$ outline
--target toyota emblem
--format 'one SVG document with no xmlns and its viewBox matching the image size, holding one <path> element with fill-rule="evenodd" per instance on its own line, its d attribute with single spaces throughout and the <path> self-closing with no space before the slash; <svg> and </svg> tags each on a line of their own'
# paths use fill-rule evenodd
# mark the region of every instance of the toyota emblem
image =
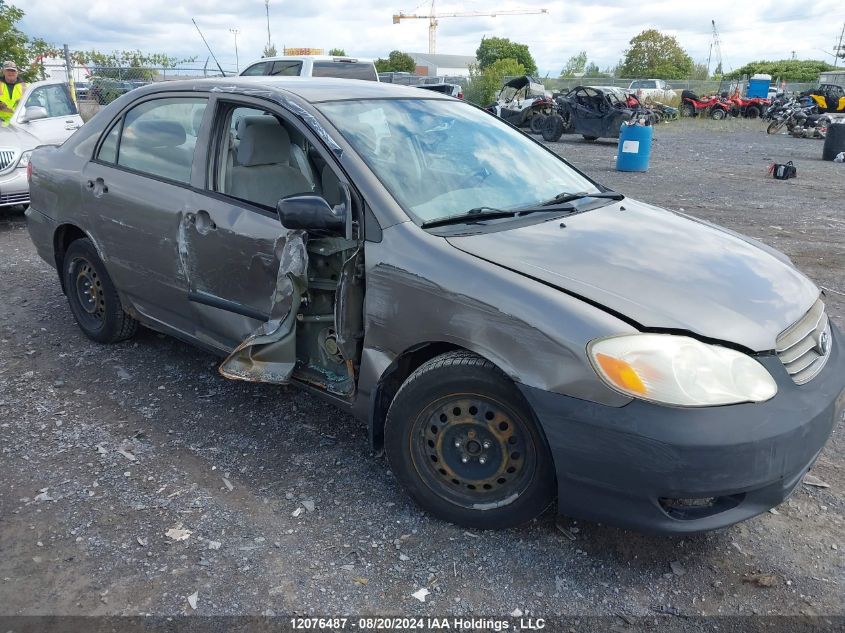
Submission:
<svg viewBox="0 0 845 633">
<path fill-rule="evenodd" d="M 818 339 L 818 343 L 817 347 L 819 351 L 821 356 L 825 356 L 828 354 L 830 347 L 830 336 L 828 331 L 823 331 Z"/>
</svg>

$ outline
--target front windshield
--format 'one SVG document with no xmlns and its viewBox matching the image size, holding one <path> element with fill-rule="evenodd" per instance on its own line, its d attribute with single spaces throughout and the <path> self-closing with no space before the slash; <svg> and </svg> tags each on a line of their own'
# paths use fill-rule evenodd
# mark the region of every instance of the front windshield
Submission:
<svg viewBox="0 0 845 633">
<path fill-rule="evenodd" d="M 367 164 L 407 213 L 419 224 L 459 214 L 482 207 L 508 209 L 537 205 L 563 192 L 599 192 L 598 187 L 540 146 L 498 119 L 460 100 L 403 99 L 327 102 L 318 106 Z"/>
</svg>

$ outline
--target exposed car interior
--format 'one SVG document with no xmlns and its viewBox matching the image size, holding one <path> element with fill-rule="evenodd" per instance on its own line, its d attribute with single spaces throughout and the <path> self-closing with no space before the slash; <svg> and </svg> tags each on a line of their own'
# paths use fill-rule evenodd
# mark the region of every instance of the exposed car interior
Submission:
<svg viewBox="0 0 845 633">
<path fill-rule="evenodd" d="M 360 268 L 362 258 L 357 236 L 324 235 L 311 232 L 306 239 L 308 258 L 307 284 L 296 309 L 296 378 L 341 396 L 350 397 L 354 392 L 356 370 L 362 336 L 363 272 Z M 328 165 L 320 152 L 292 125 L 268 111 L 233 104 L 223 112 L 223 122 L 218 128 L 220 150 L 216 164 L 216 191 L 245 201 L 274 209 L 279 198 L 299 194 L 318 194 L 332 206 L 347 204 L 347 197 L 334 170 Z"/>
</svg>

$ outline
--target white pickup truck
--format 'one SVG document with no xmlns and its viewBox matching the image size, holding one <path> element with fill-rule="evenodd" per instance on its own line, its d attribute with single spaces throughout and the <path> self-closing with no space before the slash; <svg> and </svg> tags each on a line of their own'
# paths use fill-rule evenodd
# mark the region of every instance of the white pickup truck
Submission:
<svg viewBox="0 0 845 633">
<path fill-rule="evenodd" d="M 48 80 L 28 84 L 22 98 L 18 103 L 8 125 L 0 125 L 0 208 L 19 205 L 28 205 L 30 198 L 26 170 L 32 150 L 39 145 L 60 145 L 83 124 L 76 105 L 71 97 L 69 86 L 64 81 Z"/>
<path fill-rule="evenodd" d="M 628 87 L 628 91 L 634 93 L 639 99 L 650 99 L 653 101 L 665 102 L 673 98 L 675 94 L 671 87 L 665 80 L 659 79 L 641 79 L 632 81 Z"/>
</svg>

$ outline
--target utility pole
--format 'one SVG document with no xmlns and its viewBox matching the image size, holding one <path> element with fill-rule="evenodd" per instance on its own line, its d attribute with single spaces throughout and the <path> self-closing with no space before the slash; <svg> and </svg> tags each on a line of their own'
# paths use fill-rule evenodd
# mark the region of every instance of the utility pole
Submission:
<svg viewBox="0 0 845 633">
<path fill-rule="evenodd" d="M 269 0 L 265 0 L 266 21 L 267 23 L 267 49 L 269 50 L 271 46 L 270 24 L 269 17 Z"/>
<path fill-rule="evenodd" d="M 239 73 L 239 61 L 237 41 L 237 37 L 240 32 L 240 28 L 234 27 L 236 28 L 229 28 L 230 32 L 234 35 L 235 46 L 236 62 L 236 73 L 240 74 Z"/>
<path fill-rule="evenodd" d="M 838 44 L 835 48 L 834 67 L 838 67 L 838 60 L 841 54 L 845 58 L 845 47 L 843 47 L 843 38 L 845 35 L 845 22 L 843 25 Z"/>
</svg>

